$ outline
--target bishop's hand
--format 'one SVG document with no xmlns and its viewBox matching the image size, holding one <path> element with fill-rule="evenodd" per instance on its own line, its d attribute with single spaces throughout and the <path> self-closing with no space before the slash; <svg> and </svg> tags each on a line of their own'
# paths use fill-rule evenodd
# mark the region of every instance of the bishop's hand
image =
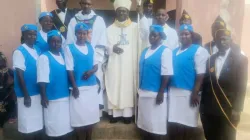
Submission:
<svg viewBox="0 0 250 140">
<path fill-rule="evenodd" d="M 113 47 L 113 52 L 119 55 L 123 53 L 123 49 L 117 46 L 119 46 L 119 42 L 117 45 L 116 43 Z"/>
</svg>

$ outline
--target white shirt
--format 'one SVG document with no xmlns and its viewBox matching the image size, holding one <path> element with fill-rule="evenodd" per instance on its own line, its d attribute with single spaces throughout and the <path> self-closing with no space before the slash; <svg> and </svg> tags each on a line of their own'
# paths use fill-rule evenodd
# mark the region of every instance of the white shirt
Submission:
<svg viewBox="0 0 250 140">
<path fill-rule="evenodd" d="M 227 53 L 223 56 L 218 56 L 215 61 L 216 75 L 217 79 L 219 79 L 220 75 L 222 69 L 226 59 L 227 59 L 228 56 L 230 51 L 231 51 L 230 47 L 226 52 Z"/>
<path fill-rule="evenodd" d="M 210 55 L 205 48 L 201 47 L 199 47 L 195 54 L 195 56 L 194 60 L 195 64 L 196 74 L 204 74 L 206 71 L 206 63 Z M 178 55 L 186 51 L 189 48 L 187 48 L 183 50 L 179 49 L 177 53 L 177 55 Z"/>
<path fill-rule="evenodd" d="M 67 9 L 66 7 L 65 12 L 61 11 L 62 12 L 58 13 L 58 16 L 62 22 L 63 24 L 65 22 L 66 12 L 67 14 Z"/>
<path fill-rule="evenodd" d="M 65 61 L 67 70 L 73 71 L 74 69 L 74 60 L 71 52 L 69 48 L 69 46 L 65 48 Z M 82 53 L 85 55 L 89 54 L 88 53 L 88 47 L 86 45 L 82 46 L 80 46 L 75 43 L 76 44 L 74 44 L 77 49 Z M 93 55 L 94 59 L 93 57 L 94 63 L 94 65 L 98 64 L 98 61 L 96 59 L 96 54 L 94 49 L 94 57 Z"/>
<path fill-rule="evenodd" d="M 161 58 L 161 63 L 162 61 L 161 68 L 161 75 L 173 75 L 172 53 L 172 51 L 170 49 L 166 48 L 163 52 Z M 138 94 L 139 92 L 139 96 L 144 97 L 154 97 L 154 98 L 156 97 L 158 93 L 156 92 L 149 91 L 145 90 L 139 89 Z M 146 59 L 155 53 L 160 47 L 157 47 L 157 48 L 153 50 L 150 47 L 147 51 L 145 55 L 145 59 Z M 163 95 L 166 96 L 166 95 L 167 94 Z"/>
<path fill-rule="evenodd" d="M 164 33 L 165 33 L 167 37 L 166 40 L 163 41 L 163 45 L 164 45 L 171 49 L 172 50 L 176 49 L 179 45 L 179 40 L 178 35 L 175 29 L 174 29 L 170 27 L 166 24 L 162 27 L 164 27 Z"/>
<path fill-rule="evenodd" d="M 13 69 L 18 68 L 24 71 L 26 70 L 25 61 L 25 59 L 21 51 L 17 50 L 15 50 L 13 54 L 13 68 L 15 68 Z M 37 60 L 38 56 L 38 55 L 35 49 L 33 48 L 28 47 L 26 44 L 22 44 L 21 46 L 23 46 L 34 59 Z"/>
<path fill-rule="evenodd" d="M 37 80 L 38 84 L 40 82 L 48 83 L 50 82 L 49 77 L 50 73 L 49 60 L 47 56 L 46 55 L 42 55 L 38 58 L 37 65 Z M 56 61 L 62 65 L 65 65 L 64 60 L 60 52 L 60 55 L 54 55 L 53 53 L 49 52 L 53 57 Z"/>
</svg>

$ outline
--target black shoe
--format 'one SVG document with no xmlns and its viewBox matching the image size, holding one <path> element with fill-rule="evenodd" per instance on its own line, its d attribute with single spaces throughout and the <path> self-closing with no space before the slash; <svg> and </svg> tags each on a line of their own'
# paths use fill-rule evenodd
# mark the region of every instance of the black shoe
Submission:
<svg viewBox="0 0 250 140">
<path fill-rule="evenodd" d="M 110 122 L 111 124 L 116 123 L 118 122 L 118 118 L 110 117 Z"/>
<path fill-rule="evenodd" d="M 132 120 L 132 117 L 128 117 L 130 118 L 124 118 L 124 124 L 131 124 Z"/>
</svg>

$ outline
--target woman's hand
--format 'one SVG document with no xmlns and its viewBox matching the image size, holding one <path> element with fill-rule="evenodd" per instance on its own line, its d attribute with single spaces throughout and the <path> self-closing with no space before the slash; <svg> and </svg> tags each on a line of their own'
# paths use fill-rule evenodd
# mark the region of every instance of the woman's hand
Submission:
<svg viewBox="0 0 250 140">
<path fill-rule="evenodd" d="M 29 108 L 31 105 L 31 100 L 30 96 L 24 96 L 24 105 Z"/>
<path fill-rule="evenodd" d="M 79 91 L 78 87 L 73 87 L 72 92 L 72 94 L 75 99 L 79 98 Z"/>
<path fill-rule="evenodd" d="M 156 103 L 157 105 L 161 105 L 163 103 L 164 99 L 164 92 L 159 92 L 157 95 L 156 99 Z"/>
</svg>

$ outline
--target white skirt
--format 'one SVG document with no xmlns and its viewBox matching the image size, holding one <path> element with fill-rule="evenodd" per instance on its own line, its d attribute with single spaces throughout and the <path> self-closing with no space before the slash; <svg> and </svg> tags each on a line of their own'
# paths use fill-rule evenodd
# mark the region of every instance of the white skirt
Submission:
<svg viewBox="0 0 250 140">
<path fill-rule="evenodd" d="M 74 127 L 81 127 L 91 125 L 96 123 L 100 121 L 99 112 L 99 97 L 97 91 L 98 90 L 95 85 L 95 87 L 86 89 L 87 90 L 81 90 L 79 87 L 79 91 L 80 93 L 79 98 L 75 99 L 71 93 L 70 100 L 70 108 L 71 122 L 71 126 Z"/>
<path fill-rule="evenodd" d="M 41 104 L 41 99 L 40 95 L 33 95 L 35 96 L 31 96 L 31 107 L 27 108 L 24 104 L 24 99 L 23 97 L 19 98 L 17 98 L 18 112 L 18 131 L 25 134 L 35 132 L 43 129 L 43 112 Z"/>
<path fill-rule="evenodd" d="M 49 101 L 49 104 L 47 108 L 44 108 L 44 118 L 45 124 L 46 134 L 51 137 L 56 137 L 65 135 L 73 131 L 73 129 L 70 124 L 69 98 L 67 97 L 65 98 L 54 100 Z"/>
<path fill-rule="evenodd" d="M 169 117 L 168 121 L 171 122 L 177 123 L 192 127 L 197 127 L 198 125 L 198 120 L 199 106 L 195 107 L 191 107 L 190 103 L 191 97 L 191 91 L 186 90 L 182 89 L 174 88 L 170 88 L 169 97 Z"/>
<path fill-rule="evenodd" d="M 161 135 L 166 135 L 167 133 L 167 96 L 164 97 L 164 100 L 162 104 L 161 105 L 157 105 L 156 102 L 156 98 L 154 97 L 141 97 L 140 95 L 138 102 L 138 117 L 137 126 L 141 129 L 146 131 L 150 133 Z"/>
</svg>

